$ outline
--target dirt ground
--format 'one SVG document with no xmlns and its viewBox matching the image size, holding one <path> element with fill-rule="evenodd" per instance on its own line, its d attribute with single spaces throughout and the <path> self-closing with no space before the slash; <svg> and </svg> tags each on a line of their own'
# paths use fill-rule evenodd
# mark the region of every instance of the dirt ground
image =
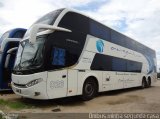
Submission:
<svg viewBox="0 0 160 119">
<path fill-rule="evenodd" d="M 54 113 L 52 112 L 73 113 L 99 112 L 116 113 L 160 113 L 160 80 L 158 81 L 157 81 L 155 85 L 149 88 L 143 89 L 137 88 L 127 89 L 115 91 L 111 91 L 103 93 L 101 93 L 95 98 L 89 101 L 83 101 L 78 97 L 72 97 L 60 99 L 49 100 L 43 101 L 38 100 L 34 100 L 23 98 L 14 94 L 4 94 L 6 93 L 1 94 L 0 99 L 2 99 L 10 101 L 19 101 L 24 103 L 27 105 L 32 105 L 32 107 L 28 109 L 24 109 L 18 110 L 12 109 L 5 107 L 0 107 L 0 110 L 3 110 L 4 112 L 19 113 Z"/>
</svg>

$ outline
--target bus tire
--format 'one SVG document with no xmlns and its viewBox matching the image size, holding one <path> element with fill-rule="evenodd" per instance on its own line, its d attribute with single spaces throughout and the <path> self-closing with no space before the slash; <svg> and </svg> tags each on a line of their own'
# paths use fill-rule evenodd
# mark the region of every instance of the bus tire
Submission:
<svg viewBox="0 0 160 119">
<path fill-rule="evenodd" d="M 151 77 L 148 77 L 147 82 L 147 87 L 151 87 Z"/>
<path fill-rule="evenodd" d="M 86 80 L 84 83 L 83 88 L 82 99 L 85 101 L 93 99 L 97 94 L 98 90 L 98 85 L 96 81 L 97 80 L 91 77 L 87 79 Z"/>
<path fill-rule="evenodd" d="M 141 88 L 143 89 L 147 87 L 147 82 L 145 76 L 142 80 Z"/>
</svg>

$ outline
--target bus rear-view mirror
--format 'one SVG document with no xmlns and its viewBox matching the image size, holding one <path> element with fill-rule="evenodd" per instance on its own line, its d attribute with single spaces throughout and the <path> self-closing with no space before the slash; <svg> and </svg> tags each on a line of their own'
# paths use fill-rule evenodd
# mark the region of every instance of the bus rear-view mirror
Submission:
<svg viewBox="0 0 160 119">
<path fill-rule="evenodd" d="M 7 54 L 4 67 L 6 69 L 10 68 L 9 67 L 9 65 L 12 59 L 11 58 L 12 55 L 16 55 L 16 51 L 18 50 L 18 47 L 16 47 L 9 49 L 7 52 Z"/>
<path fill-rule="evenodd" d="M 29 39 L 30 43 L 35 43 L 37 35 L 38 35 L 43 32 L 47 33 L 45 34 L 50 33 L 56 30 L 58 31 L 71 32 L 71 30 L 64 28 L 50 25 L 42 24 L 36 24 L 32 26 L 30 30 L 30 32 Z M 47 29 L 45 31 L 39 32 L 40 29 Z M 46 31 L 47 30 L 49 31 Z"/>
</svg>

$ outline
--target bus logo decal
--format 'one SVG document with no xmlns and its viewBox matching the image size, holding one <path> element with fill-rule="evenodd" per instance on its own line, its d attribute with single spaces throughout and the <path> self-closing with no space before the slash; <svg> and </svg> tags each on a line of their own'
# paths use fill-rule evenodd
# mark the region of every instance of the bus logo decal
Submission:
<svg viewBox="0 0 160 119">
<path fill-rule="evenodd" d="M 98 40 L 97 42 L 96 40 L 96 47 L 99 53 L 102 53 L 103 52 L 104 44 L 102 40 Z"/>
</svg>

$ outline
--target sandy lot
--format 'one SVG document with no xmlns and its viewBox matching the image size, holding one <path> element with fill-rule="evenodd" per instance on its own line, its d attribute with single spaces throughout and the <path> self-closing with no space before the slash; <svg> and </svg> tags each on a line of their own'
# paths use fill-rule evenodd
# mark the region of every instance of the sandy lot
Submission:
<svg viewBox="0 0 160 119">
<path fill-rule="evenodd" d="M 4 112 L 8 112 L 29 113 L 52 113 L 55 111 L 65 113 L 79 113 L 94 112 L 121 113 L 156 113 L 160 113 L 160 81 L 157 81 L 155 85 L 149 88 L 143 89 L 136 88 L 120 90 L 116 91 L 111 91 L 103 93 L 100 93 L 97 97 L 92 100 L 84 102 L 78 97 L 74 97 L 59 99 L 42 101 L 38 100 L 34 100 L 22 98 L 14 94 L 8 94 L 2 93 L 0 97 L 0 99 L 2 99 L 15 102 L 15 101 L 19 101 L 28 105 L 28 104 L 33 106 L 32 108 L 26 109 L 17 110 L 6 107 L 8 106 L 2 107 L 0 107 L 0 110 L 3 110 Z"/>
</svg>

